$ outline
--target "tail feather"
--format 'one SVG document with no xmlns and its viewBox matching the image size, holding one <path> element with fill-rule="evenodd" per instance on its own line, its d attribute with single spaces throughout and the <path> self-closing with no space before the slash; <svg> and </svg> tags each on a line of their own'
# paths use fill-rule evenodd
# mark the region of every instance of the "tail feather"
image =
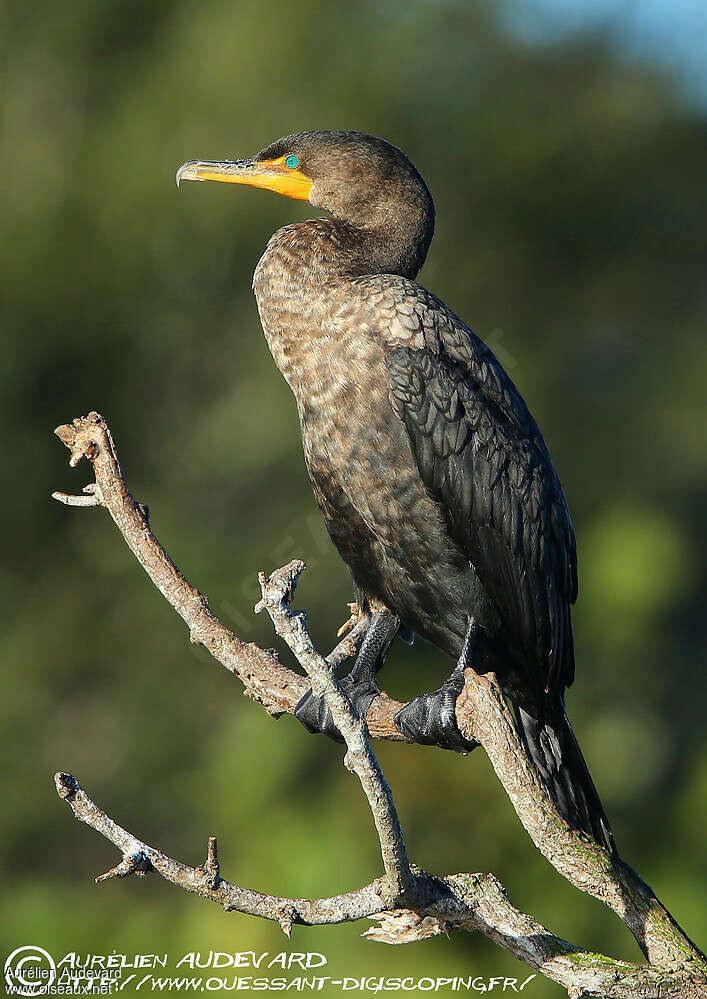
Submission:
<svg viewBox="0 0 707 999">
<path fill-rule="evenodd" d="M 515 712 L 519 733 L 530 756 L 549 790 L 560 813 L 571 827 L 584 831 L 614 855 L 616 849 L 611 830 L 598 794 L 560 698 L 551 694 L 546 699 L 540 719 L 524 708 L 516 704 Z"/>
</svg>

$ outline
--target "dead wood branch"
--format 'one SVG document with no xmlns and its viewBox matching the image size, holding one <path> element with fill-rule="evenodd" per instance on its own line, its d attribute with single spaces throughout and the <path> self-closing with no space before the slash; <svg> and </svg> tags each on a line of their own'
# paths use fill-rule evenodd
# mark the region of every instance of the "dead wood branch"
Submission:
<svg viewBox="0 0 707 999">
<path fill-rule="evenodd" d="M 538 849 L 571 884 L 608 905 L 628 926 L 649 961 L 658 966 L 673 966 L 687 959 L 704 965 L 704 956 L 685 934 L 645 882 L 618 857 L 613 857 L 586 834 L 570 828 L 558 813 L 550 794 L 523 749 L 509 710 L 493 674 L 479 675 L 467 669 L 464 688 L 457 702 L 457 721 L 463 734 L 474 737 L 482 744 L 500 781 L 523 825 Z"/>
<path fill-rule="evenodd" d="M 707 988 L 707 962 L 651 890 L 626 864 L 565 824 L 523 748 L 495 677 L 467 671 L 465 687 L 457 703 L 457 720 L 462 733 L 482 744 L 522 823 L 538 848 L 566 879 L 611 907 L 634 933 L 650 964 L 620 962 L 575 948 L 514 907 L 493 875 L 462 874 L 436 878 L 410 866 L 392 795 L 371 748 L 369 736 L 404 741 L 392 719 L 402 705 L 383 694 L 375 699 L 365 720 L 359 720 L 335 679 L 335 668 L 358 649 L 368 622 L 356 617 L 352 629 L 327 658 L 319 655 L 307 631 L 304 613 L 292 611 L 288 605 L 304 563 L 296 562 L 260 579 L 263 597 L 257 608 L 267 610 L 279 635 L 284 638 L 310 680 L 284 667 L 274 655 L 238 639 L 209 610 L 206 599 L 185 578 L 151 532 L 146 509 L 131 496 L 124 481 L 111 432 L 100 414 L 93 413 L 55 431 L 71 452 L 72 467 L 85 457 L 93 464 L 96 480 L 79 497 L 56 492 L 53 497 L 71 506 L 105 506 L 144 570 L 189 627 L 191 641 L 202 643 L 220 663 L 241 679 L 249 696 L 263 704 L 271 714 L 292 713 L 309 686 L 324 697 L 347 744 L 346 765 L 357 774 L 368 799 L 381 847 L 385 876 L 356 891 L 326 899 L 285 899 L 239 888 L 220 877 L 215 838 L 211 836 L 205 864 L 191 869 L 140 841 L 119 826 L 86 796 L 73 776 L 56 774 L 57 792 L 71 805 L 74 814 L 121 849 L 122 862 L 96 880 L 157 872 L 171 882 L 219 903 L 223 908 L 277 920 L 287 934 L 293 924 L 335 923 L 375 916 L 380 924 L 365 935 L 386 943 L 410 942 L 453 929 L 479 930 L 545 976 L 565 986 L 572 997 L 703 997 Z"/>
<path fill-rule="evenodd" d="M 70 464 L 73 468 L 85 457 L 92 463 L 96 482 L 87 487 L 88 495 L 74 496 L 64 493 L 53 493 L 54 498 L 67 505 L 105 506 L 127 544 L 153 583 L 186 623 L 192 642 L 201 644 L 226 668 L 242 681 L 247 695 L 262 704 L 270 714 L 292 713 L 310 685 L 306 678 L 283 666 L 274 655 L 251 643 L 244 643 L 218 620 L 208 607 L 208 601 L 182 574 L 150 529 L 146 508 L 135 500 L 128 490 L 121 471 L 112 435 L 105 420 L 97 413 L 93 412 L 56 429 L 55 433 L 71 452 Z M 382 694 L 374 703 L 366 719 L 371 735 L 376 738 L 406 741 L 393 723 L 393 717 L 404 705 Z M 365 622 L 361 621 L 343 639 L 327 659 L 336 666 L 355 652 L 365 632 Z"/>
<path fill-rule="evenodd" d="M 389 944 L 409 943 L 456 930 L 478 931 L 551 980 L 567 988 L 570 996 L 603 997 L 607 999 L 629 999 L 638 995 L 650 999 L 666 999 L 671 996 L 692 999 L 704 996 L 704 984 L 683 969 L 657 969 L 628 962 L 616 961 L 572 946 L 514 907 L 497 879 L 491 874 L 457 874 L 438 879 L 416 871 L 418 898 L 413 909 L 388 908 L 385 898 L 388 886 L 383 877 L 357 890 L 332 897 L 312 900 L 272 896 L 236 886 L 222 878 L 215 857 L 215 839 L 210 836 L 206 862 L 198 867 L 189 867 L 138 839 L 114 821 L 86 795 L 74 776 L 57 772 L 55 780 L 58 795 L 70 805 L 75 817 L 101 834 L 120 850 L 124 858 L 116 867 L 95 879 L 98 883 L 110 878 L 155 872 L 173 884 L 221 906 L 224 910 L 245 913 L 277 922 L 289 937 L 293 925 L 329 925 L 369 918 L 378 923 L 363 935 L 370 939 Z"/>
<path fill-rule="evenodd" d="M 336 681 L 333 670 L 316 649 L 306 629 L 306 615 L 302 612 L 293 612 L 289 607 L 298 579 L 306 567 L 302 561 L 296 560 L 267 577 L 261 572 L 259 578 L 263 597 L 254 610 L 267 609 L 278 635 L 283 638 L 310 679 L 314 696 L 323 696 L 334 721 L 347 746 L 344 765 L 358 776 L 367 798 L 378 834 L 386 877 L 386 899 L 391 904 L 398 904 L 415 890 L 415 878 L 410 868 L 402 832 L 390 789 L 372 750 L 365 721 L 357 716 Z"/>
</svg>

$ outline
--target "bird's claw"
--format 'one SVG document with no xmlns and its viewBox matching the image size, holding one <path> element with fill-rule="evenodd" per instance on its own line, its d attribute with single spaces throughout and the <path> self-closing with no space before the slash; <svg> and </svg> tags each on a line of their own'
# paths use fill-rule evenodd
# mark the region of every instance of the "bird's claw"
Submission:
<svg viewBox="0 0 707 999">
<path fill-rule="evenodd" d="M 462 735 L 457 725 L 455 712 L 456 700 L 463 685 L 463 678 L 461 684 L 454 674 L 436 691 L 418 696 L 410 702 L 395 715 L 394 722 L 401 733 L 414 742 L 426 745 L 435 745 L 445 749 L 466 754 L 475 748 L 479 743 L 467 739 Z"/>
<path fill-rule="evenodd" d="M 294 711 L 295 717 L 313 734 L 324 734 L 336 741 L 343 742 L 344 740 L 334 722 L 330 710 L 322 696 L 314 697 L 310 689 L 301 699 Z M 369 681 L 363 682 L 357 680 L 349 675 L 339 680 L 339 686 L 350 702 L 359 717 L 365 718 L 372 702 L 380 693 L 379 687 Z"/>
</svg>

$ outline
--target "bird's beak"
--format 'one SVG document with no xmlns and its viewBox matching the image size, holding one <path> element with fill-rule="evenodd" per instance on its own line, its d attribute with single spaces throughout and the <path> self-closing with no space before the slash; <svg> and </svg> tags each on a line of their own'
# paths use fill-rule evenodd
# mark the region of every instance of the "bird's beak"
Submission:
<svg viewBox="0 0 707 999">
<path fill-rule="evenodd" d="M 208 161 L 192 160 L 185 163 L 177 170 L 176 181 L 178 188 L 182 180 L 199 181 L 214 181 L 248 185 L 273 191 L 282 195 L 299 200 L 308 200 L 314 182 L 298 169 L 291 169 L 285 166 L 285 156 L 272 160 L 261 160 L 245 159 L 230 161 Z"/>
</svg>

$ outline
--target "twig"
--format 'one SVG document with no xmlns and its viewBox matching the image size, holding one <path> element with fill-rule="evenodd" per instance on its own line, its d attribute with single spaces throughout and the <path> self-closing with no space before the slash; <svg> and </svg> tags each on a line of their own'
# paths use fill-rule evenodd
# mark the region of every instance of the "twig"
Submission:
<svg viewBox="0 0 707 999">
<path fill-rule="evenodd" d="M 306 615 L 302 612 L 294 612 L 289 608 L 299 577 L 306 567 L 302 561 L 294 560 L 268 577 L 261 572 L 259 576 L 263 599 L 255 606 L 256 613 L 266 608 L 279 637 L 283 638 L 311 680 L 313 696 L 323 696 L 333 719 L 348 748 L 343 764 L 358 776 L 370 806 L 379 838 L 388 887 L 388 899 L 391 904 L 398 904 L 408 896 L 414 895 L 416 879 L 410 868 L 402 832 L 390 789 L 371 748 L 365 721 L 358 718 L 336 681 L 332 669 L 316 649 L 306 629 Z"/>
<path fill-rule="evenodd" d="M 386 904 L 380 888 L 384 887 L 383 878 L 358 891 L 333 897 L 316 900 L 281 898 L 238 887 L 222 879 L 207 863 L 201 867 L 191 868 L 173 859 L 138 839 L 115 822 L 86 795 L 76 778 L 66 773 L 56 773 L 55 782 L 59 797 L 68 802 L 76 818 L 90 826 L 116 846 L 122 852 L 124 860 L 108 876 L 127 876 L 138 871 L 135 866 L 131 871 L 131 858 L 141 858 L 142 870 L 155 872 L 171 883 L 219 904 L 227 911 L 236 911 L 280 922 L 281 912 L 288 911 L 294 913 L 293 922 L 309 925 L 338 923 L 362 918 L 384 908 Z M 104 881 L 106 874 L 96 880 Z"/>
<path fill-rule="evenodd" d="M 519 959 L 567 989 L 571 995 L 609 999 L 670 999 L 701 999 L 707 979 L 692 977 L 681 969 L 660 971 L 638 964 L 614 960 L 576 948 L 512 905 L 503 887 L 492 874 L 455 874 L 443 878 L 421 877 L 422 896 L 415 909 L 386 908 L 386 879 L 378 879 L 357 890 L 328 898 L 310 900 L 272 896 L 233 885 L 209 868 L 209 860 L 201 867 L 189 867 L 146 844 L 120 826 L 86 795 L 74 776 L 59 772 L 54 778 L 59 796 L 69 804 L 75 817 L 102 835 L 122 852 L 125 870 L 114 876 L 153 872 L 175 885 L 221 906 L 224 910 L 244 913 L 278 922 L 288 936 L 292 925 L 331 925 L 368 918 L 379 924 L 363 934 L 369 939 L 388 944 L 409 943 L 456 930 L 479 931 Z M 208 855 L 215 862 L 215 845 Z"/>
<path fill-rule="evenodd" d="M 203 644 L 217 661 L 241 680 L 248 696 L 262 704 L 272 716 L 293 712 L 309 686 L 307 679 L 283 666 L 274 655 L 251 643 L 244 643 L 218 620 L 209 608 L 206 597 L 188 582 L 151 531 L 145 508 L 132 497 L 123 478 L 113 438 L 106 421 L 95 411 L 58 428 L 54 432 L 71 452 L 70 465 L 75 468 L 84 457 L 92 463 L 96 482 L 85 488 L 90 494 L 90 505 L 101 505 L 107 509 L 127 544 L 151 580 L 188 626 L 191 642 Z M 384 693 L 374 700 L 366 718 L 370 734 L 376 738 L 398 741 L 406 741 L 395 725 L 392 717 L 404 706 Z M 334 667 L 355 652 L 365 633 L 367 623 L 360 621 L 332 652 L 328 660 Z M 86 505 L 87 497 L 54 492 L 54 498 L 67 505 Z"/>
</svg>

